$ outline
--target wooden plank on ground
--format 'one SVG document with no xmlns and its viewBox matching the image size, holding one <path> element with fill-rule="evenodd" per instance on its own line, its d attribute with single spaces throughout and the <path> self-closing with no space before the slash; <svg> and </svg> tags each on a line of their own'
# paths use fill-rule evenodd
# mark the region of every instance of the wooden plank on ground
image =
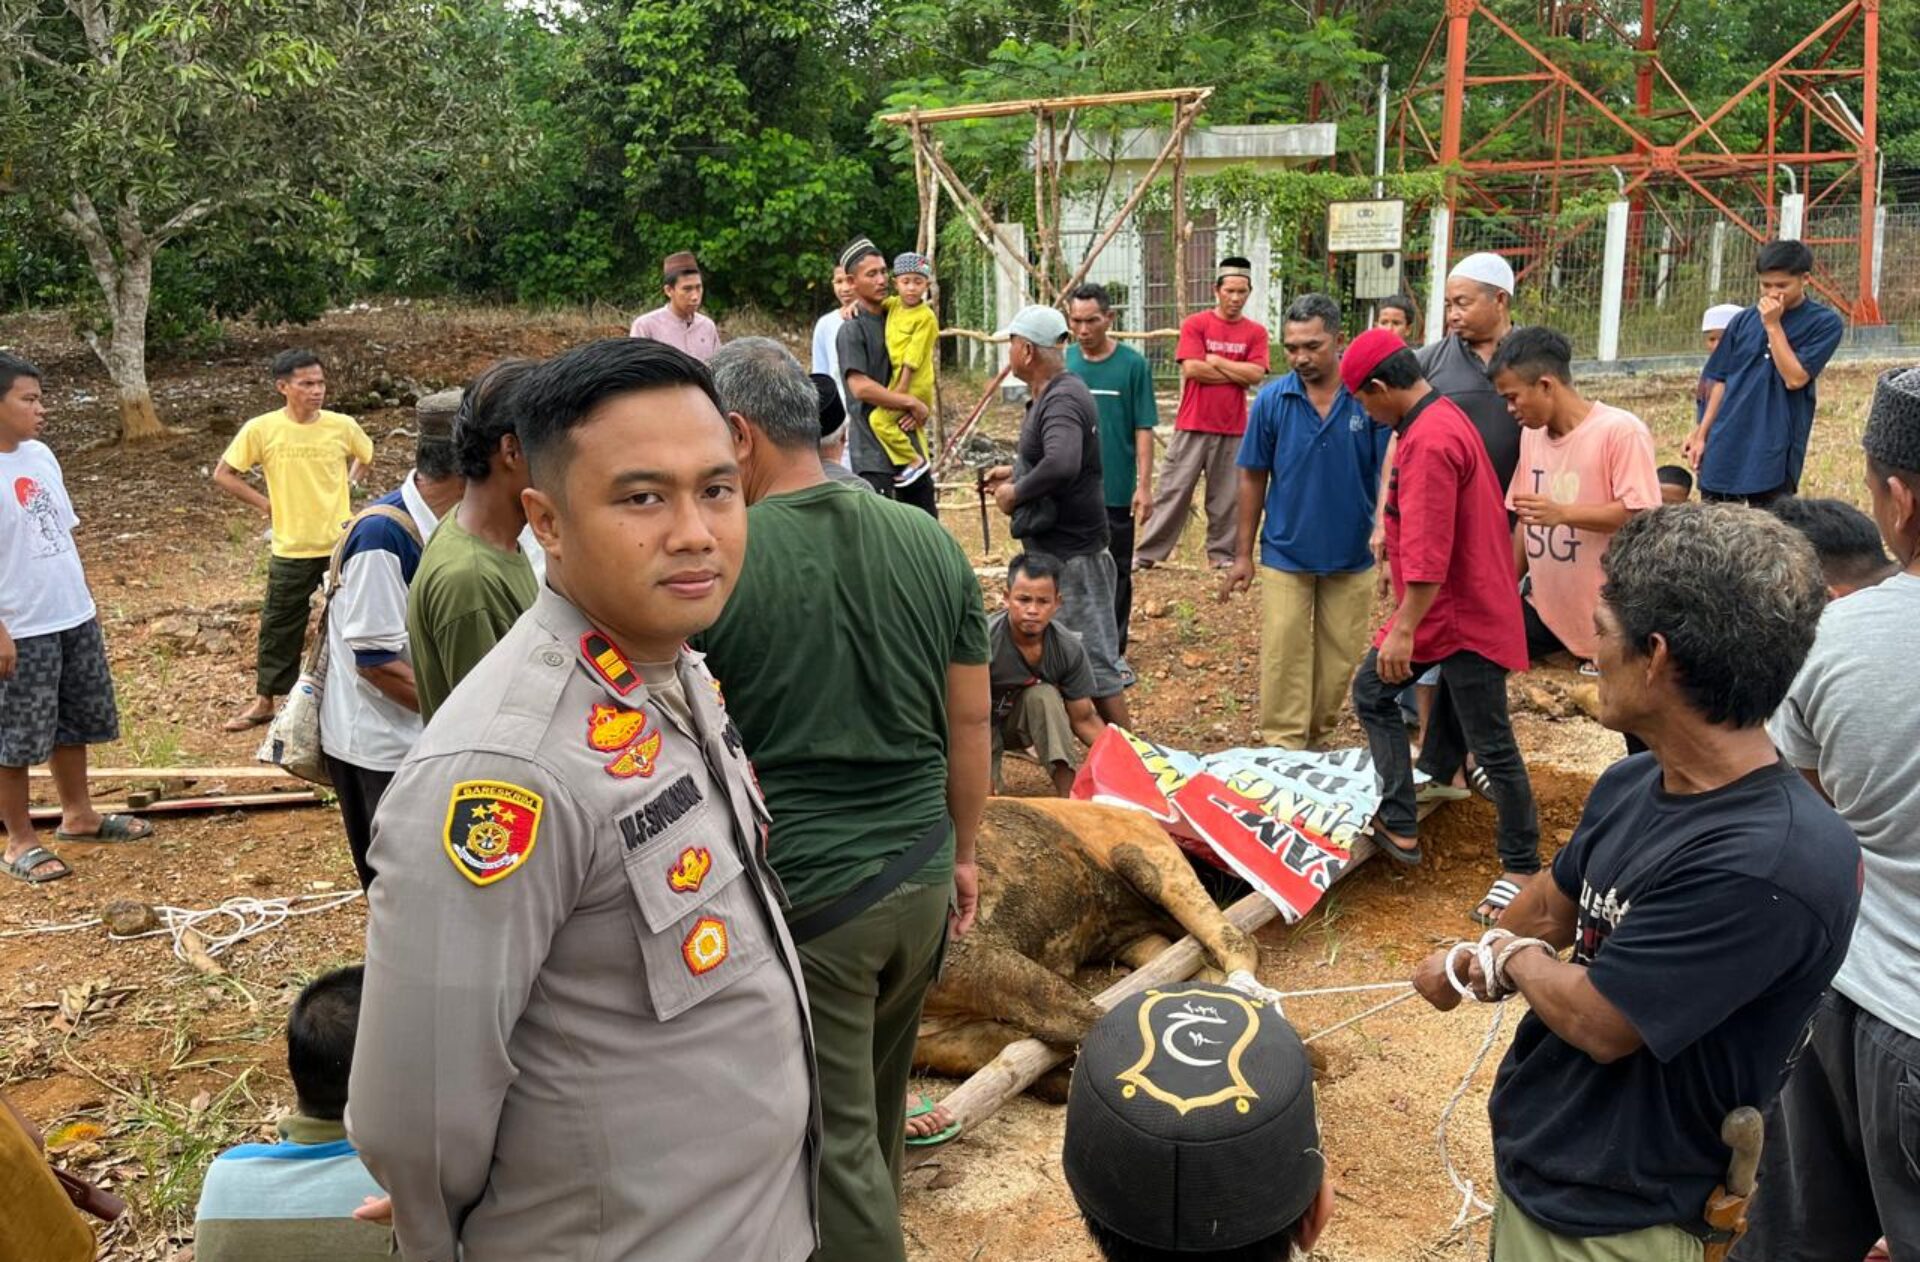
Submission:
<svg viewBox="0 0 1920 1262">
<path fill-rule="evenodd" d="M 183 813 L 223 810 L 298 807 L 320 804 L 322 800 L 316 792 L 308 791 L 203 796 L 199 797 L 159 799 L 137 808 L 126 803 L 94 803 L 99 812 L 140 815 Z M 29 812 L 35 823 L 58 822 L 62 812 L 58 806 L 35 806 Z"/>
<path fill-rule="evenodd" d="M 89 780 L 203 780 L 216 779 L 263 780 L 298 779 L 279 767 L 271 764 L 257 763 L 248 765 L 217 767 L 158 766 L 148 767 L 89 767 L 88 775 Z M 50 769 L 36 766 L 29 773 L 31 779 L 51 779 Z"/>
</svg>

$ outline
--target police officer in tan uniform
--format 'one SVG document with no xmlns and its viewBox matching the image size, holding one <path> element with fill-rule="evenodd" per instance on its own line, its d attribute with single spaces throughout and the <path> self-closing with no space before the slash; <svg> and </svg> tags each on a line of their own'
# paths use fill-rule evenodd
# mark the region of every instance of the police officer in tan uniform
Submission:
<svg viewBox="0 0 1920 1262">
<path fill-rule="evenodd" d="M 619 339 L 590 344 L 543 364 L 520 386 L 521 436 L 533 470 L 528 517 L 549 558 L 546 591 L 440 709 L 397 776 L 376 817 L 366 981 L 349 1096 L 348 1128 L 368 1167 L 391 1195 L 400 1250 L 408 1261 L 797 1262 L 815 1250 L 819 1108 L 804 986 L 764 847 L 765 809 L 714 680 L 683 640 L 714 621 L 732 589 L 745 548 L 746 516 L 730 433 L 699 363 L 656 342 Z"/>
</svg>

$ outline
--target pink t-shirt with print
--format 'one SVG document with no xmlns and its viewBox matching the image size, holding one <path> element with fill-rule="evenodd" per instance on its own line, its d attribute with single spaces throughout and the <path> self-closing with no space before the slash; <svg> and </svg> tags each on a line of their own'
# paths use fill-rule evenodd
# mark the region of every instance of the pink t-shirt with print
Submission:
<svg viewBox="0 0 1920 1262">
<path fill-rule="evenodd" d="M 1556 438 L 1545 428 L 1522 428 L 1519 457 L 1506 504 L 1511 511 L 1515 494 L 1544 494 L 1557 504 L 1603 505 L 1619 500 L 1630 510 L 1647 510 L 1661 505 L 1654 445 L 1649 429 L 1636 415 L 1603 403 L 1595 403 L 1583 422 L 1565 436 Z M 1593 619 L 1603 581 L 1602 560 L 1612 536 L 1564 525 L 1551 527 L 1521 524 L 1532 588 L 1530 602 L 1542 621 L 1574 655 L 1591 661 L 1595 652 Z"/>
</svg>

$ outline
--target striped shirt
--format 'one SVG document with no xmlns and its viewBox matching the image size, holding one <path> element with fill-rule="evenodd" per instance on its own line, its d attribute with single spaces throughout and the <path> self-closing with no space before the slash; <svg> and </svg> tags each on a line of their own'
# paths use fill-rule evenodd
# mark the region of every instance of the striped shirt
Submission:
<svg viewBox="0 0 1920 1262">
<path fill-rule="evenodd" d="M 347 1138 L 342 1122 L 295 1116 L 280 1121 L 281 1143 L 240 1145 L 218 1155 L 207 1171 L 198 1208 L 195 1232 L 195 1262 L 389 1262 L 393 1254 L 391 1229 L 351 1218 L 366 1197 L 384 1195 Z"/>
</svg>

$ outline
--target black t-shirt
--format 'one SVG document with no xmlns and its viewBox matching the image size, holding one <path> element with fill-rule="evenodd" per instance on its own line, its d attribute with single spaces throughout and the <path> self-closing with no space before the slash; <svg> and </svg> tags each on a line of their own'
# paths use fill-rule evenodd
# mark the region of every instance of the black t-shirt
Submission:
<svg viewBox="0 0 1920 1262">
<path fill-rule="evenodd" d="M 1450 334 L 1440 341 L 1421 348 L 1418 355 L 1423 375 L 1431 386 L 1465 412 L 1483 440 L 1503 492 L 1509 490 L 1520 455 L 1520 426 L 1488 378 L 1485 361 L 1457 334 Z"/>
<path fill-rule="evenodd" d="M 892 381 L 892 365 L 886 343 L 886 320 L 884 312 L 877 315 L 860 308 L 853 319 L 843 323 L 835 339 L 843 385 L 848 374 L 858 372 L 885 388 Z M 871 407 L 855 397 L 851 388 L 843 391 L 849 418 L 849 461 L 855 473 L 894 473 L 895 468 L 873 434 L 870 425 Z"/>
<path fill-rule="evenodd" d="M 1088 655 L 1078 634 L 1053 622 L 1043 632 L 1040 661 L 1032 667 L 1013 640 L 1006 610 L 992 615 L 988 621 L 990 651 L 990 685 L 995 719 L 1004 719 L 1011 710 L 1014 701 L 1024 689 L 1039 682 L 1053 685 L 1068 702 L 1092 697 L 1096 687 Z"/>
<path fill-rule="evenodd" d="M 1059 557 L 1073 557 L 1106 549 L 1110 532 L 1104 497 L 1097 407 L 1086 384 L 1073 373 L 1062 372 L 1047 382 L 1038 397 L 1029 402 L 1018 440 L 1018 453 L 1027 471 L 1016 483 L 1016 504 L 1051 497 L 1058 511 L 1052 527 L 1022 541 L 1040 551 Z"/>
<path fill-rule="evenodd" d="M 1579 907 L 1574 962 L 1586 966 L 1592 983 L 1641 1033 L 1644 1046 L 1609 1065 L 1600 1064 L 1553 1033 L 1537 1014 L 1526 1015 L 1500 1068 L 1489 1105 L 1500 1188 L 1533 1220 L 1562 1235 L 1591 1238 L 1671 1223 L 1698 1232 L 1707 1198 L 1725 1177 L 1729 1153 L 1719 1137 L 1724 1116 L 1741 1104 L 1766 1109 L 1803 1042 L 1815 1005 L 1845 956 L 1860 898 L 1860 850 L 1851 829 L 1799 774 L 1780 762 L 1706 794 L 1675 796 L 1662 789 L 1660 766 L 1650 753 L 1617 762 L 1596 782 L 1574 837 L 1553 862 L 1553 880 Z"/>
</svg>

